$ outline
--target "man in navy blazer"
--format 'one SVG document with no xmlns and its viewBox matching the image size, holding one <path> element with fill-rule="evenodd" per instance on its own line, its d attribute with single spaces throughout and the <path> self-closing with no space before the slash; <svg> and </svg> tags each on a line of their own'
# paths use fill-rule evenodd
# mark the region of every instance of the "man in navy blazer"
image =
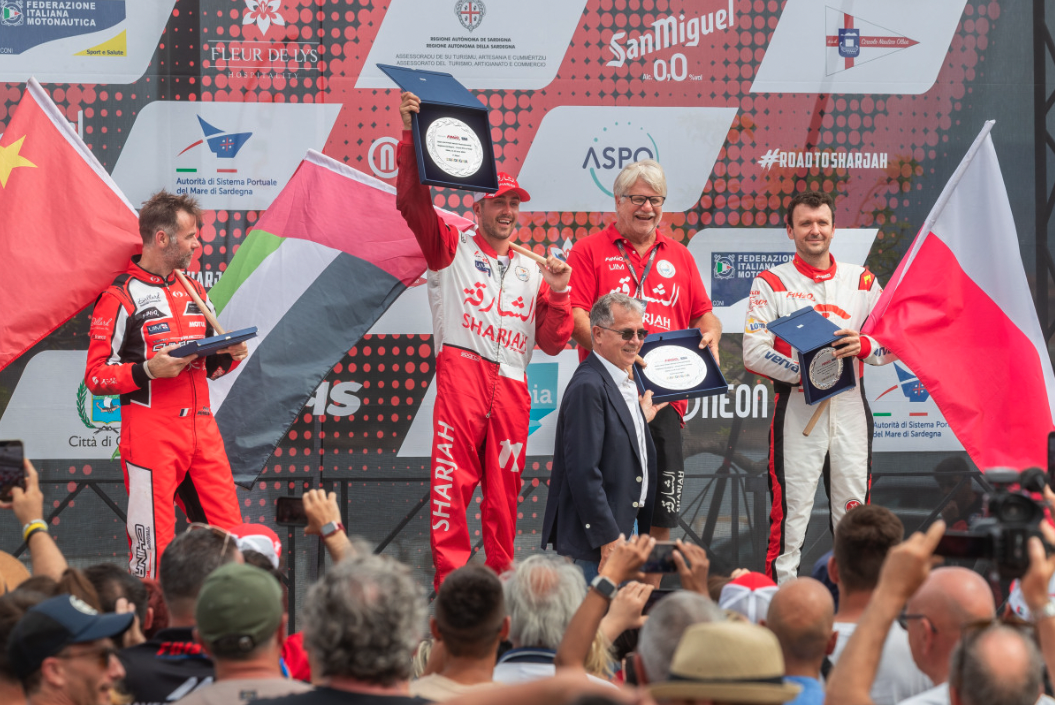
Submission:
<svg viewBox="0 0 1055 705">
<path fill-rule="evenodd" d="M 618 292 L 599 297 L 589 313 L 594 351 L 579 365 L 565 391 L 559 413 L 548 500 L 544 519 L 542 548 L 552 543 L 559 554 L 573 558 L 583 569 L 588 582 L 596 575 L 598 568 L 617 545 L 620 535 L 631 536 L 636 521 L 639 534 L 650 531 L 657 480 L 656 452 L 647 424 L 665 404 L 652 406 L 650 392 L 640 399 L 630 370 L 646 336 L 642 321 L 643 303 Z"/>
</svg>

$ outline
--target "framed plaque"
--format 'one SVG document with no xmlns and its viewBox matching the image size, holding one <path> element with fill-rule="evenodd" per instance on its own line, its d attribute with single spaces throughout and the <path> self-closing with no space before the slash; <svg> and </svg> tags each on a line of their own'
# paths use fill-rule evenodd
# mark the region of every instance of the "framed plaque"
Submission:
<svg viewBox="0 0 1055 705">
<path fill-rule="evenodd" d="M 683 330 L 652 334 L 647 337 L 639 353 L 646 363 L 646 367 L 634 366 L 634 376 L 640 395 L 650 389 L 653 393 L 653 401 L 657 403 L 727 393 L 728 384 L 709 348 L 699 349 L 702 333 L 697 328 Z"/>
<path fill-rule="evenodd" d="M 812 405 L 840 393 L 856 387 L 855 358 L 835 358 L 838 348 L 831 345 L 841 337 L 834 334 L 839 329 L 834 323 L 817 312 L 811 307 L 807 307 L 767 324 L 768 330 L 792 347 L 796 353 L 800 369 L 802 386 L 807 403 Z"/>
<path fill-rule="evenodd" d="M 420 178 L 423 184 L 489 193 L 498 191 L 497 172 L 487 108 L 450 74 L 379 64 L 379 68 L 403 90 L 414 93 L 421 99 L 420 112 L 412 115 L 412 128 Z"/>
</svg>

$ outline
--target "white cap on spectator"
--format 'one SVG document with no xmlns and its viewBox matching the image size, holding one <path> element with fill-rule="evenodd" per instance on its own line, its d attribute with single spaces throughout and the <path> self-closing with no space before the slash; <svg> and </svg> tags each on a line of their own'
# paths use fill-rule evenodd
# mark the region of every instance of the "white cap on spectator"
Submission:
<svg viewBox="0 0 1055 705">
<path fill-rule="evenodd" d="M 757 572 L 748 572 L 725 585 L 720 593 L 719 608 L 739 613 L 755 624 L 765 619 L 771 599 L 778 589 L 776 583 L 765 575 Z"/>
<path fill-rule="evenodd" d="M 1031 612 L 1026 603 L 1021 589 L 1020 580 L 1017 579 L 1012 582 L 1008 599 L 1008 605 L 1018 618 L 1030 623 L 1033 619 Z M 1054 574 L 1049 583 L 1048 592 L 1050 598 L 1055 599 L 1055 576 Z"/>
</svg>

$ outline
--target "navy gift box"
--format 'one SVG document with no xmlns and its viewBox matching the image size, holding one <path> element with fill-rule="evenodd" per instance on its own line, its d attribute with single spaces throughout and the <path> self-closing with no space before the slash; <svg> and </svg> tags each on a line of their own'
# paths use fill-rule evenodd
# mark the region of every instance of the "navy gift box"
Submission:
<svg viewBox="0 0 1055 705">
<path fill-rule="evenodd" d="M 422 184 L 468 190 L 494 194 L 499 188 L 487 108 L 450 74 L 382 64 L 376 65 L 403 90 L 414 93 L 421 99 L 420 112 L 412 115 L 412 127 L 415 137 L 415 150 Z M 479 139 L 483 149 L 483 161 L 478 171 L 463 179 L 446 172 L 435 163 L 425 148 L 426 133 L 430 125 L 439 118 L 454 118 L 466 124 Z"/>
</svg>

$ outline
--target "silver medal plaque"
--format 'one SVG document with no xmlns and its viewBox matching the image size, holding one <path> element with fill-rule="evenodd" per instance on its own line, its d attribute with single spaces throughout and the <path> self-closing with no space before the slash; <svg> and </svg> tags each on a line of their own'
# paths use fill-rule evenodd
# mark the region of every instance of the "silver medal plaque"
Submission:
<svg viewBox="0 0 1055 705">
<path fill-rule="evenodd" d="M 647 365 L 640 372 L 654 384 L 671 391 L 684 391 L 693 389 L 702 383 L 707 377 L 708 369 L 704 360 L 696 351 L 677 345 L 661 345 L 649 351 L 643 358 Z"/>
<path fill-rule="evenodd" d="M 816 388 L 820 390 L 829 390 L 840 380 L 843 370 L 843 360 L 836 357 L 836 349 L 832 347 L 827 347 L 816 352 L 809 365 L 809 381 Z"/>
<path fill-rule="evenodd" d="M 428 153 L 434 163 L 447 174 L 461 179 L 474 175 L 480 169 L 483 163 L 484 152 L 481 140 L 467 124 L 455 118 L 446 117 L 438 119 L 431 123 L 426 132 L 425 145 Z"/>
</svg>

